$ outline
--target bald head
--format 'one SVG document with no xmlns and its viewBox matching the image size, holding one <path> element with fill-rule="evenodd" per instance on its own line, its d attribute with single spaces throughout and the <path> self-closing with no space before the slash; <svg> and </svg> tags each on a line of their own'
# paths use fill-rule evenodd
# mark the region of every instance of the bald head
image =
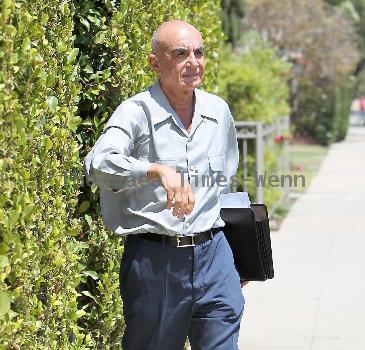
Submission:
<svg viewBox="0 0 365 350">
<path fill-rule="evenodd" d="M 160 46 L 167 46 L 172 42 L 178 40 L 183 37 L 189 35 L 199 36 L 202 41 L 200 32 L 196 28 L 190 24 L 184 21 L 178 20 L 171 20 L 163 23 L 157 28 L 152 37 L 152 49 L 153 53 L 157 53 Z"/>
<path fill-rule="evenodd" d="M 158 74 L 161 86 L 166 91 L 180 91 L 182 94 L 187 93 L 192 95 L 192 91 L 201 83 L 205 68 L 203 40 L 200 33 L 195 27 L 183 21 L 177 20 L 173 20 L 165 22 L 159 26 L 153 36 L 152 45 L 153 50 L 148 57 L 149 62 L 154 71 Z"/>
</svg>

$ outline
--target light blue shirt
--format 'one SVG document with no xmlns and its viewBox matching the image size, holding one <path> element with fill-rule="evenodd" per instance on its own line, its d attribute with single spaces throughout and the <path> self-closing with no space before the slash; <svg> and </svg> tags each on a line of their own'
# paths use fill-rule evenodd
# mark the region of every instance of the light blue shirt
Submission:
<svg viewBox="0 0 365 350">
<path fill-rule="evenodd" d="M 195 100 L 194 113 L 190 132 L 187 132 L 180 119 L 169 103 L 157 80 L 154 84 L 142 92 L 122 102 L 112 114 L 101 135 L 85 159 L 85 172 L 88 180 L 96 184 L 100 190 L 100 201 L 103 220 L 106 227 L 122 235 L 145 232 L 152 232 L 170 235 L 188 235 L 208 230 L 213 227 L 223 227 L 224 223 L 220 216 L 220 205 L 218 197 L 220 193 L 228 193 L 232 178 L 236 173 L 239 157 L 235 126 L 229 107 L 221 98 L 198 89 L 194 90 Z M 182 218 L 172 216 L 172 210 L 167 209 L 167 193 L 159 181 L 147 182 L 147 171 L 153 162 L 170 166 L 183 173 L 184 181 L 189 181 L 195 197 L 195 205 L 192 213 Z"/>
</svg>

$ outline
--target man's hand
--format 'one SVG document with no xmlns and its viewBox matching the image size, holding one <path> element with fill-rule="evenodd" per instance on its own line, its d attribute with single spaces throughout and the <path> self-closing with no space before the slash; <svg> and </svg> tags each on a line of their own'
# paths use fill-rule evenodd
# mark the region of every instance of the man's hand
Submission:
<svg viewBox="0 0 365 350">
<path fill-rule="evenodd" d="M 167 208 L 170 209 L 174 206 L 172 213 L 175 216 L 182 218 L 186 215 L 189 215 L 192 211 L 195 203 L 195 199 L 191 187 L 189 183 L 185 184 L 183 181 L 182 174 L 177 173 L 174 169 L 168 166 L 159 164 L 153 164 L 148 170 L 148 179 L 160 179 L 162 186 L 167 190 Z"/>
<path fill-rule="evenodd" d="M 241 285 L 241 289 L 242 288 L 250 282 L 245 280 L 240 280 Z"/>
</svg>

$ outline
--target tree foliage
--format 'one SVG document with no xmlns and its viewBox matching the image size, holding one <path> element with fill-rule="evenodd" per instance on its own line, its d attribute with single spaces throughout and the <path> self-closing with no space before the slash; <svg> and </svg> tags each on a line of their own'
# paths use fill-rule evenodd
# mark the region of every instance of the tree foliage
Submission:
<svg viewBox="0 0 365 350">
<path fill-rule="evenodd" d="M 245 0 L 221 0 L 222 9 L 221 12 L 221 17 L 223 30 L 226 35 L 226 41 L 232 44 L 233 47 L 235 47 L 239 41 L 242 33 L 242 20 L 244 16 L 245 12 Z"/>
<path fill-rule="evenodd" d="M 290 90 L 291 118 L 298 134 L 309 134 L 326 143 L 337 140 L 338 136 L 332 126 L 333 113 L 332 108 L 335 104 L 336 91 L 345 79 L 351 74 L 359 59 L 354 28 L 348 17 L 341 8 L 330 6 L 319 0 L 299 1 L 301 0 L 274 2 L 268 0 L 258 1 L 252 0 L 248 2 L 246 22 L 249 28 L 255 29 L 266 39 L 272 42 L 279 50 L 281 56 L 293 63 L 290 81 Z M 348 113 L 341 117 L 348 118 Z"/>
</svg>

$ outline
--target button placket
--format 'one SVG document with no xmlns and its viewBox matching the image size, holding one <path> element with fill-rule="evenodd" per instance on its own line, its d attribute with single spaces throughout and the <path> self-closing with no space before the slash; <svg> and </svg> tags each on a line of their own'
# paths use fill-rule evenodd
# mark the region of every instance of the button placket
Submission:
<svg viewBox="0 0 365 350">
<path fill-rule="evenodd" d="M 189 162 L 190 164 L 188 154 L 188 152 L 189 154 L 188 149 L 190 145 L 189 144 L 191 141 L 191 136 L 189 136 L 187 140 L 186 147 L 186 166 L 188 179 L 189 185 L 191 182 L 191 172 L 189 166 Z"/>
</svg>

